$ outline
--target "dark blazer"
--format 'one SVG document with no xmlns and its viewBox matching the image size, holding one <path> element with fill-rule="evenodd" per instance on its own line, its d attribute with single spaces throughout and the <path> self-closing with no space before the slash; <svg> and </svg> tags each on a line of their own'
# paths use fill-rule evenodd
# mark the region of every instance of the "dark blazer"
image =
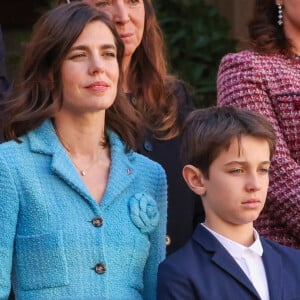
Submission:
<svg viewBox="0 0 300 300">
<path fill-rule="evenodd" d="M 170 243 L 167 247 L 167 254 L 169 255 L 184 245 L 191 237 L 196 226 L 199 222 L 204 220 L 204 213 L 201 200 L 199 196 L 195 194 L 189 189 L 182 176 L 182 172 L 183 164 L 180 158 L 180 153 L 181 135 L 169 140 L 158 140 L 153 137 L 151 133 L 147 133 L 144 138 L 143 142 L 139 148 L 139 152 L 162 165 L 166 171 L 168 184 L 168 209 L 167 236 Z M 175 89 L 175 95 L 179 102 L 179 111 L 178 116 L 179 124 L 182 124 L 188 113 L 195 108 L 190 94 L 186 87 L 183 83 L 178 82 Z"/>
<path fill-rule="evenodd" d="M 158 300 L 190 300 L 194 299 L 209 300 L 231 300 L 235 299 L 244 300 L 259 300 L 260 298 L 252 284 L 246 275 L 232 257 L 216 238 L 205 228 L 199 224 L 195 231 L 191 240 L 181 249 L 167 258 L 159 267 L 158 278 Z M 280 244 L 261 238 L 263 249 L 263 261 L 266 271 L 269 288 L 270 300 L 295 300 L 300 299 L 300 251 L 280 245 Z"/>
</svg>

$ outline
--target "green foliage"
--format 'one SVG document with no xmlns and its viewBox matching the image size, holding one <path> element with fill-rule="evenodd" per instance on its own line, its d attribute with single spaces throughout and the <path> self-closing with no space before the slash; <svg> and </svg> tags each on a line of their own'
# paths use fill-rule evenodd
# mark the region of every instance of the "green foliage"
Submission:
<svg viewBox="0 0 300 300">
<path fill-rule="evenodd" d="M 8 78 L 13 81 L 17 78 L 22 57 L 23 57 L 24 48 L 29 38 L 30 34 L 30 29 L 12 29 L 3 31 L 3 35 L 6 53 L 5 51 L 5 58 Z"/>
<path fill-rule="evenodd" d="M 163 30 L 167 46 L 170 67 L 170 71 L 176 74 L 192 86 L 197 107 L 202 107 L 215 104 L 216 92 L 216 79 L 218 67 L 221 59 L 226 53 L 235 51 L 236 41 L 229 37 L 230 26 L 226 19 L 220 16 L 215 6 L 205 4 L 204 0 L 170 0 L 166 1 L 157 1 L 155 7 L 159 22 Z"/>
</svg>

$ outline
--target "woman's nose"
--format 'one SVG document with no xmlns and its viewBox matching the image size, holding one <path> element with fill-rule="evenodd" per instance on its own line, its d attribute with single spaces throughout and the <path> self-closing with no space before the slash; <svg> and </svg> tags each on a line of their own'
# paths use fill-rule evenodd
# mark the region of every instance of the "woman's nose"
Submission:
<svg viewBox="0 0 300 300">
<path fill-rule="evenodd" d="M 89 72 L 92 73 L 96 73 L 100 72 L 100 73 L 104 72 L 104 66 L 103 61 L 100 56 L 97 55 L 90 58 L 89 63 Z"/>
<path fill-rule="evenodd" d="M 128 8 L 124 3 L 120 3 L 115 5 L 114 14 L 114 21 L 119 24 L 123 24 L 129 21 L 129 13 Z"/>
</svg>

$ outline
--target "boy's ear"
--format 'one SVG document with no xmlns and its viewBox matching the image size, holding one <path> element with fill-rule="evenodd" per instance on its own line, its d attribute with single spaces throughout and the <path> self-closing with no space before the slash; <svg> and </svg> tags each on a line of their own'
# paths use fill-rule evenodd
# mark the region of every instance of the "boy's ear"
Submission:
<svg viewBox="0 0 300 300">
<path fill-rule="evenodd" d="M 206 191 L 206 188 L 204 182 L 205 182 L 205 178 L 202 173 L 199 169 L 192 165 L 185 165 L 182 171 L 182 176 L 183 174 L 184 179 L 191 190 L 198 195 L 201 196 L 205 195 Z"/>
</svg>

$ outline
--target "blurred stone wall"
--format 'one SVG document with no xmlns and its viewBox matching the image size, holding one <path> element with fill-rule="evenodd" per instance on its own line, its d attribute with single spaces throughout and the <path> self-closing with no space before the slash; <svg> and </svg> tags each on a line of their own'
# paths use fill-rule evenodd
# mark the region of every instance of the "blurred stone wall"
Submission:
<svg viewBox="0 0 300 300">
<path fill-rule="evenodd" d="M 232 27 L 232 33 L 231 31 L 232 36 L 239 41 L 237 51 L 246 47 L 246 42 L 248 35 L 247 25 L 252 13 L 254 2 L 254 0 L 206 0 L 207 3 L 216 5 L 222 15 L 227 18 L 230 23 Z"/>
</svg>

